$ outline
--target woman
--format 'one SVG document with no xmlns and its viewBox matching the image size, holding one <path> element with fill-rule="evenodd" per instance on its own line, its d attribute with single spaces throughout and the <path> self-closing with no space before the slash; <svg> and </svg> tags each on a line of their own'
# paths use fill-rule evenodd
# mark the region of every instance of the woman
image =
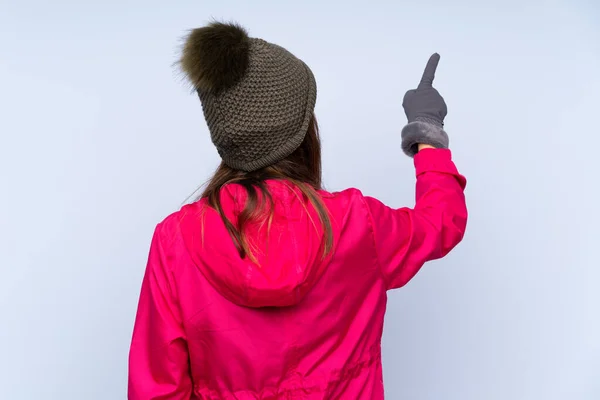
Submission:
<svg viewBox="0 0 600 400">
<path fill-rule="evenodd" d="M 212 140 L 223 160 L 200 199 L 166 218 L 155 230 L 142 289 L 130 353 L 129 399 L 383 399 L 381 342 L 387 290 L 403 287 L 427 261 L 443 257 L 462 240 L 468 216 L 463 193 L 466 182 L 453 165 L 443 124 L 447 105 L 431 84 L 440 55 L 432 55 L 418 88 L 406 93 L 403 104 L 409 122 L 402 131 L 403 151 L 414 159 L 417 178 L 415 208 L 392 209 L 354 189 L 332 194 L 322 190 L 320 142 L 315 118 L 316 84 L 310 68 L 283 48 L 249 36 L 243 28 L 233 24 L 214 23 L 191 32 L 182 51 L 181 67 L 199 95 Z"/>
</svg>

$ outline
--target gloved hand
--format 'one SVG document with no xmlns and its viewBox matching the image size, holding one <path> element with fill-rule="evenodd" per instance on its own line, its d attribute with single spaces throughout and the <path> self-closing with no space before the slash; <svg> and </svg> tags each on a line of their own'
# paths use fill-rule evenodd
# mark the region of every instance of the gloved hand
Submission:
<svg viewBox="0 0 600 400">
<path fill-rule="evenodd" d="M 449 140 L 447 133 L 443 129 L 444 119 L 447 114 L 447 107 L 445 101 L 435 88 L 432 87 L 436 69 L 440 58 L 439 54 L 434 53 L 429 60 L 417 89 L 407 91 L 403 100 L 403 107 L 409 123 L 402 130 L 402 147 L 404 152 L 411 157 L 418 153 L 418 144 L 427 144 L 437 148 L 448 148 Z"/>
</svg>

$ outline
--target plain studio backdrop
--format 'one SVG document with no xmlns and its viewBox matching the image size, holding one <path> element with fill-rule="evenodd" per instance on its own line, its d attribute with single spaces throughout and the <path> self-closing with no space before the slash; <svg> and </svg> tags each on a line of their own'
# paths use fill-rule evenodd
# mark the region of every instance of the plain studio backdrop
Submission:
<svg viewBox="0 0 600 400">
<path fill-rule="evenodd" d="M 4 1 L 0 2 L 0 338 L 0 398 L 4 400 L 57 399 L 125 399 L 128 347 L 150 240 L 155 224 L 182 205 L 190 193 L 207 179 L 218 163 L 197 99 L 173 67 L 184 33 L 215 18 L 239 21 L 255 36 L 283 45 L 310 64 L 318 80 L 317 115 L 322 128 L 325 184 L 330 191 L 355 186 L 393 206 L 414 205 L 414 172 L 411 160 L 400 152 L 400 131 L 406 121 L 401 105 L 404 92 L 416 86 L 429 55 L 437 50 L 442 56 L 434 84 L 449 103 L 446 125 L 457 166 L 468 178 L 469 227 L 463 243 L 446 259 L 428 264 L 407 287 L 390 294 L 383 344 L 386 392 L 389 399 L 512 400 L 600 400 L 600 215 L 600 111 L 600 7 L 596 1 L 429 1 L 328 2 L 224 1 Z"/>
</svg>

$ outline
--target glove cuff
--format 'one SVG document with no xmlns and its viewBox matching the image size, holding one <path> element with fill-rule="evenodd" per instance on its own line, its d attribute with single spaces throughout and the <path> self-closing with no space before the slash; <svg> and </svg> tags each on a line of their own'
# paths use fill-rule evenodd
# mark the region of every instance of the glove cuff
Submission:
<svg viewBox="0 0 600 400">
<path fill-rule="evenodd" d="M 436 148 L 448 148 L 449 144 L 449 139 L 447 133 L 443 130 L 441 126 L 436 124 L 425 122 L 421 120 L 418 120 L 407 124 L 401 131 L 402 143 L 402 149 L 409 157 L 413 157 L 418 151 L 418 144 L 425 144 L 430 145 Z"/>
</svg>

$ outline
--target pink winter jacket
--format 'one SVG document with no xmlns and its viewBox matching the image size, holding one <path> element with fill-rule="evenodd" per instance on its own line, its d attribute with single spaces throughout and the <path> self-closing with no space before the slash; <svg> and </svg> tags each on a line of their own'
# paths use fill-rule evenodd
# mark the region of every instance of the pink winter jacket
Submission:
<svg viewBox="0 0 600 400">
<path fill-rule="evenodd" d="M 330 214 L 334 232 L 335 248 L 331 256 L 324 259 L 320 250 L 323 234 L 317 215 L 297 191 L 282 181 L 268 181 L 268 187 L 275 201 L 275 214 L 268 234 L 264 227 L 249 227 L 248 236 L 260 240 L 261 246 L 254 252 L 260 266 L 240 257 L 219 215 L 202 200 L 187 206 L 166 218 L 156 229 L 143 282 L 130 352 L 128 396 L 130 400 L 251 399 L 350 399 L 380 400 L 384 398 L 380 345 L 386 308 L 386 291 L 404 286 L 427 261 L 443 257 L 461 241 L 466 227 L 467 213 L 463 191 L 467 182 L 452 163 L 450 150 L 428 149 L 417 154 L 414 160 L 417 178 L 415 208 L 392 209 L 354 189 L 337 193 L 319 192 Z M 233 220 L 245 198 L 243 189 L 232 184 L 222 191 L 223 209 Z"/>
</svg>

